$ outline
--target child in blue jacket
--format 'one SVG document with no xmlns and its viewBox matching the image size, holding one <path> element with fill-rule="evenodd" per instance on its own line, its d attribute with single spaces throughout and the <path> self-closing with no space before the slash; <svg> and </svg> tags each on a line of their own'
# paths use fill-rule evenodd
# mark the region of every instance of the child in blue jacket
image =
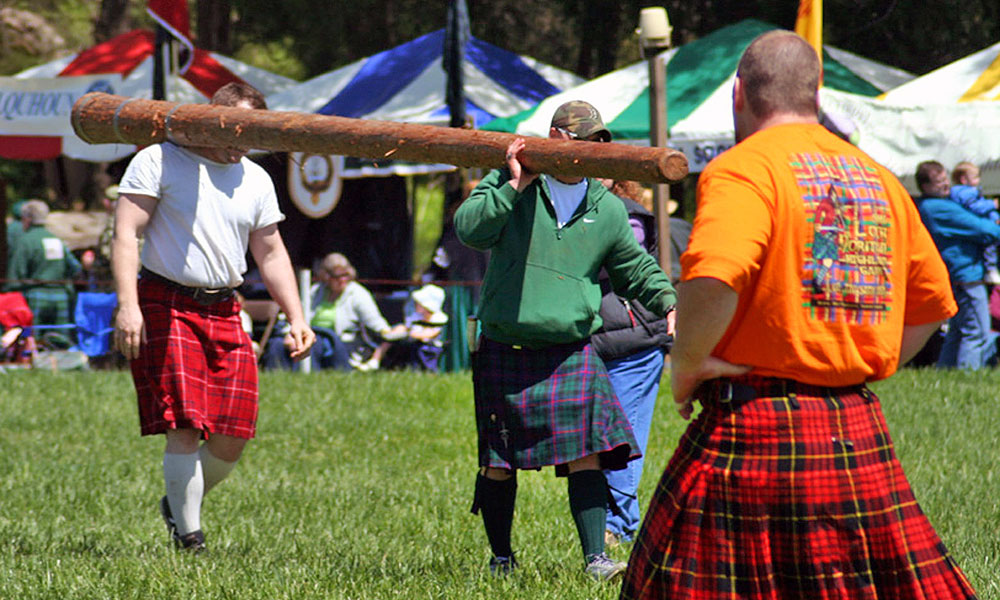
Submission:
<svg viewBox="0 0 1000 600">
<path fill-rule="evenodd" d="M 951 175 L 953 183 L 950 194 L 951 199 L 957 202 L 971 211 L 980 216 L 989 218 L 992 222 L 1000 222 L 1000 212 L 994 199 L 984 197 L 979 187 L 980 183 L 980 170 L 976 165 L 970 162 L 964 161 L 957 164 L 954 168 Z M 988 285 L 1000 285 L 1000 270 L 998 270 L 998 253 L 996 245 L 989 245 L 984 247 L 983 256 L 985 271 L 984 280 Z"/>
</svg>

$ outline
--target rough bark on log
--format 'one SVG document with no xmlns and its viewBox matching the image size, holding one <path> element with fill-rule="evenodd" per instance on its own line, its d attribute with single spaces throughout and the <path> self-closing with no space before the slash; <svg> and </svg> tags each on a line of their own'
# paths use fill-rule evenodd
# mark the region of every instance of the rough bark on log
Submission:
<svg viewBox="0 0 1000 600">
<path fill-rule="evenodd" d="M 250 148 L 273 151 L 290 151 L 431 163 L 441 163 L 467 167 L 495 168 L 505 166 L 505 149 L 517 135 L 505 133 L 347 118 L 303 113 L 245 109 L 204 104 L 185 104 L 124 97 L 95 92 L 81 96 L 72 109 L 72 125 L 78 136 L 89 143 L 126 143 L 144 146 L 169 140 L 185 146 Z M 688 173 L 687 158 L 674 149 L 525 137 L 526 145 L 519 158 L 523 166 L 531 171 L 566 176 L 583 176 L 666 183 L 679 181 Z"/>
</svg>

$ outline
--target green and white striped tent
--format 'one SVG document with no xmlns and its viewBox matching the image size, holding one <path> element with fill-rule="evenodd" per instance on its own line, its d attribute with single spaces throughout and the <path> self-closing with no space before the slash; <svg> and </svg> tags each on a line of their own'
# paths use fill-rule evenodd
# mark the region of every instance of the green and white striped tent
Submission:
<svg viewBox="0 0 1000 600">
<path fill-rule="evenodd" d="M 720 29 L 705 37 L 663 54 L 667 65 L 667 105 L 669 128 L 669 145 L 686 153 L 691 172 L 699 172 L 711 158 L 734 144 L 731 108 L 731 90 L 737 63 L 745 48 L 756 36 L 778 27 L 758 20 L 749 19 Z M 649 91 L 648 62 L 640 61 L 549 97 L 531 109 L 489 122 L 482 129 L 536 136 L 547 136 L 551 116 L 558 106 L 567 100 L 582 99 L 592 103 L 601 113 L 615 140 L 649 144 Z M 913 78 L 911 74 L 829 46 L 824 46 L 824 87 L 869 97 L 874 97 Z"/>
</svg>

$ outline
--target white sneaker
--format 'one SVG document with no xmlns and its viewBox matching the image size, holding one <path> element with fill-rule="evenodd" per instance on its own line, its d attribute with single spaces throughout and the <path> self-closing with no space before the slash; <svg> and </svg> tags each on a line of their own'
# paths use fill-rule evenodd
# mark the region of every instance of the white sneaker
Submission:
<svg viewBox="0 0 1000 600">
<path fill-rule="evenodd" d="M 620 575 L 628 568 L 626 563 L 612 560 L 604 552 L 589 557 L 585 569 L 585 573 L 599 580 L 609 580 Z"/>
<path fill-rule="evenodd" d="M 358 364 L 354 367 L 359 371 L 364 372 L 378 370 L 380 366 L 380 362 L 377 358 L 372 358 L 367 361 Z"/>
<path fill-rule="evenodd" d="M 1000 272 L 995 268 L 987 270 L 984 279 L 985 283 L 991 285 L 1000 285 Z"/>
</svg>

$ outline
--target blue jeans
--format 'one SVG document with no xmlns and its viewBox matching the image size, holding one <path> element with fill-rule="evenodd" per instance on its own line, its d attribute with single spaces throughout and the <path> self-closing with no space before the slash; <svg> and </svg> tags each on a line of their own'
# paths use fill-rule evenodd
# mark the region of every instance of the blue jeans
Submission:
<svg viewBox="0 0 1000 600">
<path fill-rule="evenodd" d="M 316 340 L 310 354 L 317 369 L 335 369 L 345 371 L 350 371 L 349 356 L 352 349 L 339 338 L 333 330 L 317 327 L 313 327 L 316 336 Z M 261 362 L 264 369 L 278 369 L 298 371 L 300 367 L 300 363 L 293 361 L 289 356 L 283 342 L 283 336 L 277 335 L 270 338 L 262 356 Z"/>
<path fill-rule="evenodd" d="M 953 291 L 958 307 L 958 313 L 950 319 L 937 364 L 939 368 L 979 369 L 992 363 L 996 357 L 996 343 L 998 334 L 992 331 L 986 285 L 980 283 L 969 285 L 953 285 Z"/>
<path fill-rule="evenodd" d="M 661 348 L 651 348 L 621 359 L 606 362 L 611 382 L 623 410 L 629 421 L 640 450 L 645 455 L 655 404 L 664 365 L 665 350 Z M 617 516 L 609 508 L 605 527 L 625 540 L 631 540 L 640 525 L 639 502 L 636 497 L 644 463 L 644 456 L 628 463 L 626 469 L 605 472 L 612 496 L 623 514 Z"/>
</svg>

